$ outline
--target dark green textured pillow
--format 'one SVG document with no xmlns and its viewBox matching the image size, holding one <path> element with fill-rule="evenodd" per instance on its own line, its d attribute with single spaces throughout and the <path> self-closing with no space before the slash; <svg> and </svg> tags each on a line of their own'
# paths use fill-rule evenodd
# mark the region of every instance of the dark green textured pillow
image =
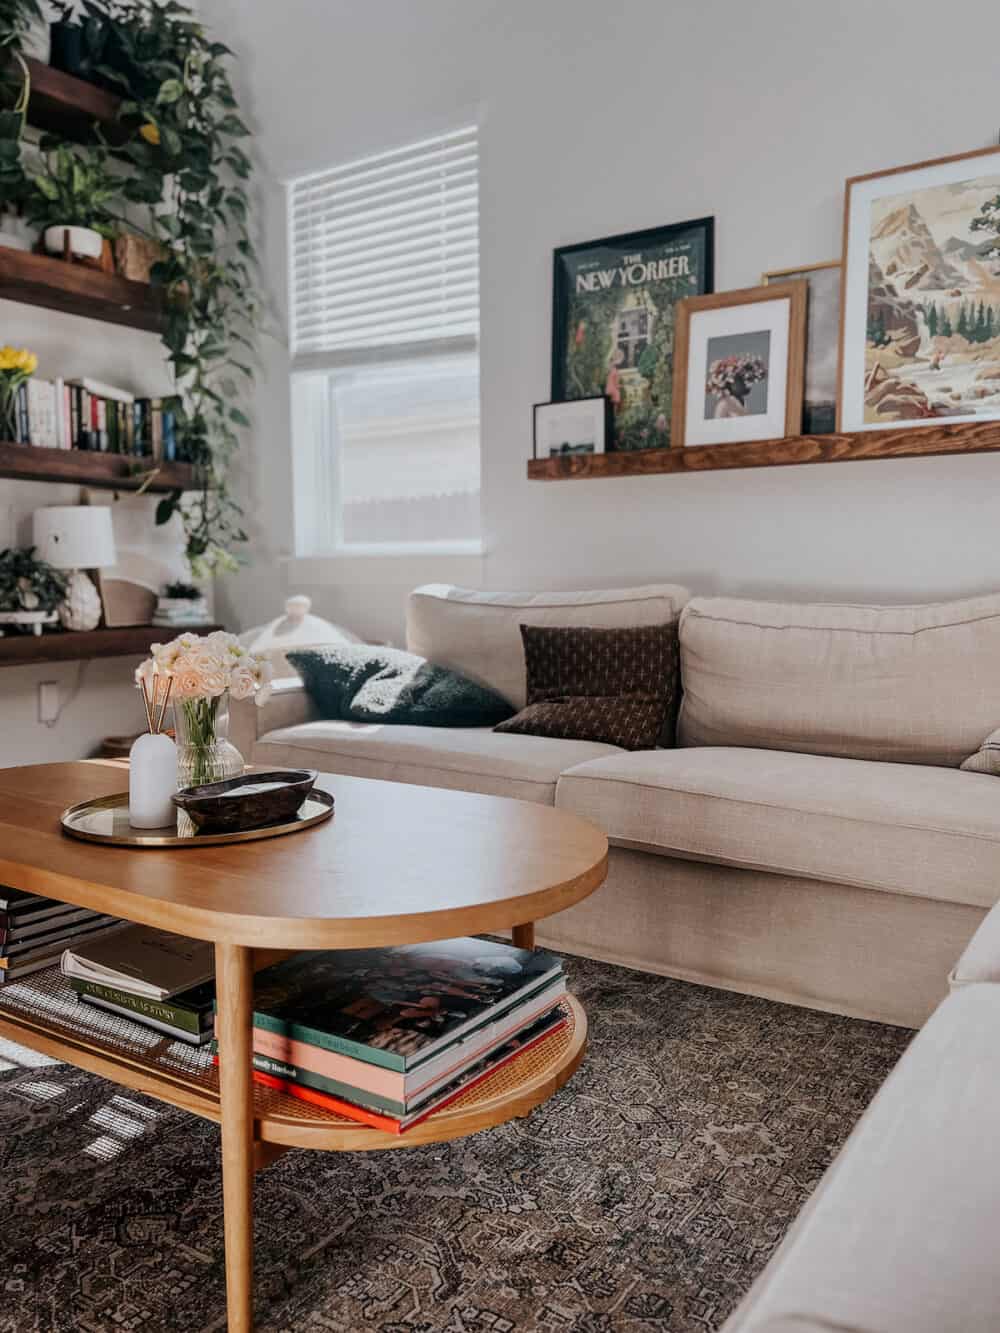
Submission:
<svg viewBox="0 0 1000 1333">
<path fill-rule="evenodd" d="M 363 645 L 338 645 L 325 648 L 288 652 L 287 657 L 304 682 L 308 692 L 324 718 L 363 722 L 384 722 L 424 726 L 489 727 L 511 716 L 515 710 L 500 694 L 421 657 L 401 650 Z"/>
</svg>

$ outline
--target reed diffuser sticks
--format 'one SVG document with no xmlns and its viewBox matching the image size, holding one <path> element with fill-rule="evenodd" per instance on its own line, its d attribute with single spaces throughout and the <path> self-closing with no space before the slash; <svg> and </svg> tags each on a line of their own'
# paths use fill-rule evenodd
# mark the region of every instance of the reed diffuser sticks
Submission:
<svg viewBox="0 0 1000 1333">
<path fill-rule="evenodd" d="M 149 732 L 154 736 L 162 732 L 164 719 L 172 688 L 172 677 L 154 674 L 151 679 L 151 694 L 145 677 L 140 677 L 139 683 L 142 691 Z"/>
</svg>

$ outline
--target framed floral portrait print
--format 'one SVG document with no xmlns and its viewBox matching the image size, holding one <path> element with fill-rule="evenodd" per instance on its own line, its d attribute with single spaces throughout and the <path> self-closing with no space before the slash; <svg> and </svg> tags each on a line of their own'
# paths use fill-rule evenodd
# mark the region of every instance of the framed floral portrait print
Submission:
<svg viewBox="0 0 1000 1333">
<path fill-rule="evenodd" d="M 713 445 L 779 438 L 800 433 L 803 397 L 807 286 L 804 280 L 686 299 L 678 307 L 672 437 L 673 446 Z"/>
<path fill-rule="evenodd" d="M 846 185 L 838 423 L 841 431 L 864 431 L 1000 419 L 1000 146 L 848 179 Z"/>
</svg>

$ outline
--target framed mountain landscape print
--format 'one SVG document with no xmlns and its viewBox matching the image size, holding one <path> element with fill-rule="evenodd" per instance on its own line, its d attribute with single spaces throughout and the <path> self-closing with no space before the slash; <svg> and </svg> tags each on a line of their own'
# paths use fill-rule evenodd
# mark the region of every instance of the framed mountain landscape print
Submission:
<svg viewBox="0 0 1000 1333">
<path fill-rule="evenodd" d="M 553 307 L 552 395 L 554 401 L 608 396 L 611 407 L 611 428 L 607 445 L 608 450 L 634 450 L 669 446 L 672 414 L 675 307 L 682 298 L 712 292 L 714 219 L 705 218 L 563 247 L 554 252 Z"/>
<path fill-rule="evenodd" d="M 838 428 L 845 432 L 1000 419 L 1000 148 L 993 148 L 852 178 L 846 184 Z"/>
</svg>

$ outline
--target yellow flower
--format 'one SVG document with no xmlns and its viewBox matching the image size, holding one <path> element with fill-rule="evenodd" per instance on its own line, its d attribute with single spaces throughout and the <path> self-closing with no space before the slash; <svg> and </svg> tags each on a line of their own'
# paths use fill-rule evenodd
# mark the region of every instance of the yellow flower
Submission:
<svg viewBox="0 0 1000 1333">
<path fill-rule="evenodd" d="M 38 366 L 37 356 L 26 349 L 18 349 L 6 344 L 0 351 L 0 371 L 19 371 L 26 375 L 32 375 Z"/>
<path fill-rule="evenodd" d="M 139 132 L 146 142 L 154 146 L 160 145 L 160 132 L 158 127 L 154 123 L 150 122 L 145 124 L 141 127 Z"/>
</svg>

